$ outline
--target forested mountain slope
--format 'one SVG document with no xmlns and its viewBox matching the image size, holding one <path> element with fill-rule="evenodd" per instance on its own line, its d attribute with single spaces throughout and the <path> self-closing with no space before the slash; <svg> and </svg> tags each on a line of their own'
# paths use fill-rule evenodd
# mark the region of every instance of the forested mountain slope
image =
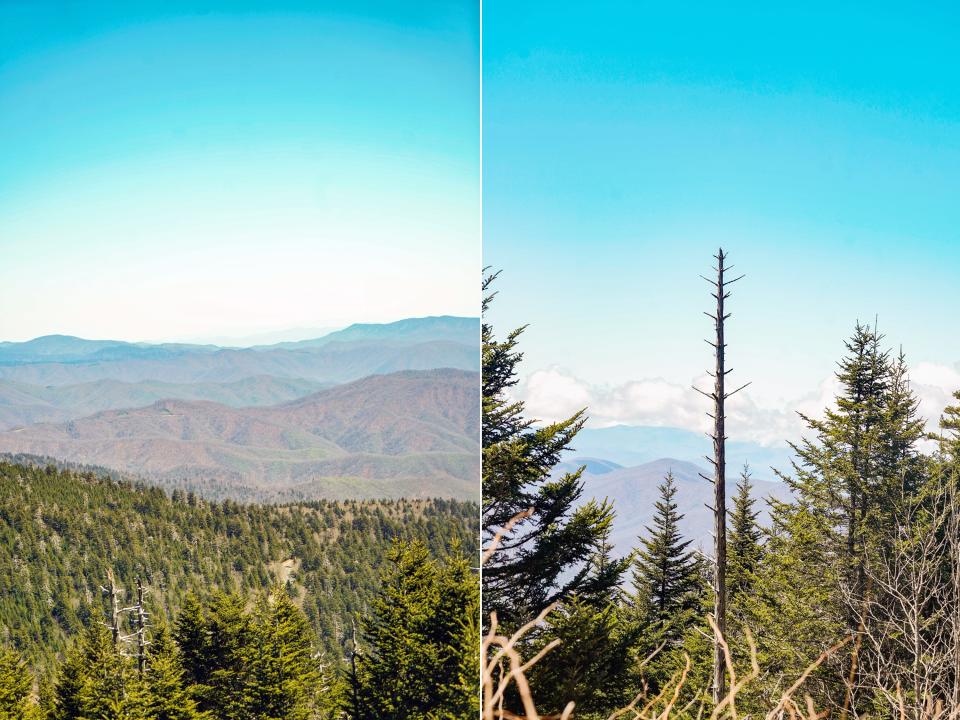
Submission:
<svg viewBox="0 0 960 720">
<path fill-rule="evenodd" d="M 364 612 L 377 587 L 379 575 L 394 537 L 422 539 L 434 554 L 443 555 L 452 542 L 468 549 L 476 545 L 479 509 L 475 504 L 444 500 L 344 501 L 278 506 L 243 505 L 233 502 L 212 503 L 178 491 L 171 498 L 162 490 L 99 478 L 92 474 L 0 462 L 0 602 L 0 642 L 23 651 L 33 661 L 44 665 L 65 648 L 68 637 L 103 618 L 105 600 L 99 588 L 112 568 L 121 588 L 133 588 L 137 577 L 145 580 L 155 612 L 170 617 L 190 591 L 207 598 L 218 589 L 258 593 L 278 581 L 287 581 L 332 661 L 341 661 L 355 615 Z"/>
<path fill-rule="evenodd" d="M 217 403 L 165 400 L 143 408 L 107 411 L 63 424 L 40 424 L 0 433 L 0 451 L 45 456 L 134 473 L 159 484 L 196 490 L 211 498 L 278 500 L 353 497 L 477 497 L 479 470 L 479 377 L 473 372 L 447 369 L 403 372 L 372 376 L 276 406 L 235 408 Z"/>
</svg>

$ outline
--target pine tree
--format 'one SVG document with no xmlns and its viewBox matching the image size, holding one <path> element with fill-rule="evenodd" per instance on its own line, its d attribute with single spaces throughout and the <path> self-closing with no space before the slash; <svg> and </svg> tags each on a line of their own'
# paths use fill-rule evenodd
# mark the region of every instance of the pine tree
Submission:
<svg viewBox="0 0 960 720">
<path fill-rule="evenodd" d="M 732 609 L 737 610 L 740 604 L 739 599 L 751 593 L 762 554 L 762 531 L 757 522 L 759 511 L 755 509 L 755 500 L 752 496 L 753 487 L 749 467 L 745 464 L 738 482 L 728 533 L 728 572 L 727 579 Z"/>
<path fill-rule="evenodd" d="M 20 655 L 12 650 L 0 648 L 0 720 L 21 720 L 32 717 L 39 717 L 39 711 L 32 701 L 31 696 L 33 681 L 32 675 Z"/>
<path fill-rule="evenodd" d="M 485 322 L 482 328 L 482 376 L 483 540 L 487 546 L 520 512 L 530 512 L 508 532 L 485 565 L 483 575 L 484 613 L 496 612 L 500 624 L 512 628 L 530 620 L 555 601 L 577 594 L 596 593 L 603 595 L 609 590 L 590 575 L 590 559 L 614 514 L 608 503 L 582 502 L 582 470 L 557 476 L 551 473 L 585 422 L 584 410 L 562 421 L 539 426 L 524 417 L 524 403 L 510 399 L 509 390 L 517 384 L 517 367 L 523 355 L 516 349 L 524 327 L 510 332 L 504 340 L 497 340 L 491 326 Z M 496 275 L 484 279 L 483 290 L 487 294 Z M 483 312 L 487 313 L 493 294 L 484 295 Z"/>
<path fill-rule="evenodd" d="M 693 611 L 699 608 L 702 586 L 699 562 L 693 551 L 686 550 L 692 541 L 683 541 L 678 525 L 682 517 L 675 501 L 676 489 L 672 472 L 668 472 L 663 483 L 659 486 L 660 498 L 655 505 L 656 511 L 652 527 L 647 528 L 648 537 L 640 537 L 641 546 L 635 561 L 633 579 L 636 599 L 648 627 L 657 628 L 666 640 L 674 643 L 679 639 L 683 625 Z"/>
</svg>

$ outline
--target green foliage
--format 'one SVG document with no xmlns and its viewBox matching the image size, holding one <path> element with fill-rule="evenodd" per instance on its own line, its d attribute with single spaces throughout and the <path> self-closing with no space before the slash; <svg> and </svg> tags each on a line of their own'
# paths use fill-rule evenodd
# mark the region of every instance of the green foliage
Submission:
<svg viewBox="0 0 960 720">
<path fill-rule="evenodd" d="M 203 603 L 217 593 L 259 594 L 285 577 L 317 638 L 326 663 L 342 668 L 349 648 L 351 619 L 364 613 L 375 595 L 388 550 L 395 538 L 422 539 L 434 555 L 445 555 L 450 541 L 475 542 L 478 510 L 475 504 L 445 500 L 327 501 L 277 506 L 244 505 L 234 502 L 209 502 L 189 493 L 175 492 L 173 497 L 157 489 L 66 470 L 0 463 L 0 587 L 17 589 L 0 595 L 0 641 L 22 652 L 28 663 L 43 675 L 72 638 L 103 617 L 104 599 L 98 588 L 113 568 L 120 588 L 132 588 L 139 576 L 146 582 L 157 618 L 175 616 L 191 592 Z"/>
<path fill-rule="evenodd" d="M 154 634 L 150 645 L 144 680 L 147 689 L 145 715 L 152 720 L 210 720 L 209 716 L 199 711 L 194 697 L 186 681 L 181 652 L 170 633 L 165 626 L 160 626 Z"/>
<path fill-rule="evenodd" d="M 657 502 L 652 528 L 647 528 L 648 536 L 640 539 L 641 547 L 636 557 L 633 578 L 636 603 L 641 612 L 644 625 L 658 633 L 661 640 L 672 646 L 682 637 L 684 627 L 699 609 L 701 601 L 702 585 L 700 562 L 693 552 L 688 550 L 691 541 L 683 541 L 678 525 L 682 517 L 675 501 L 676 489 L 672 473 L 668 473 L 663 483 L 659 486 L 660 498 Z"/>
<path fill-rule="evenodd" d="M 755 500 L 752 495 L 753 488 L 749 467 L 745 466 L 738 481 L 733 509 L 728 518 L 728 532 L 727 585 L 731 608 L 736 612 L 742 600 L 752 593 L 763 553 L 762 540 L 762 530 L 758 523 L 759 511 L 755 509 Z"/>
<path fill-rule="evenodd" d="M 384 579 L 383 587 L 362 625 L 362 639 L 355 658 L 355 669 L 351 679 L 352 689 L 351 716 L 357 720 L 396 720 L 412 717 L 446 720 L 474 718 L 479 712 L 478 656 L 479 638 L 479 582 L 464 559 L 455 557 L 443 565 L 432 559 L 422 543 L 395 543 L 389 555 L 391 566 Z"/>
<path fill-rule="evenodd" d="M 523 403 L 509 399 L 507 392 L 517 383 L 516 369 L 523 356 L 516 348 L 523 328 L 512 331 L 504 340 L 497 340 L 491 326 L 485 322 L 482 327 L 482 354 L 483 538 L 486 545 L 519 513 L 529 511 L 528 516 L 516 524 L 485 565 L 483 573 L 484 613 L 496 612 L 499 622 L 508 627 L 521 626 L 554 602 L 576 594 L 605 596 L 618 579 L 608 574 L 601 579 L 591 575 L 591 558 L 610 527 L 614 512 L 608 504 L 594 501 L 580 502 L 583 491 L 581 470 L 556 476 L 550 474 L 585 422 L 583 410 L 563 421 L 538 427 L 523 415 Z M 483 290 L 486 294 L 495 276 L 484 280 Z M 493 296 L 489 293 L 483 300 L 485 313 Z"/>
<path fill-rule="evenodd" d="M 18 653 L 8 649 L 0 649 L 0 720 L 22 720 L 33 717 L 39 717 L 39 710 L 32 701 L 31 697 L 33 678 L 27 666 Z"/>
<path fill-rule="evenodd" d="M 545 713 L 559 715 L 570 700 L 576 702 L 577 718 L 606 718 L 612 712 L 629 702 L 631 691 L 637 683 L 633 672 L 632 649 L 637 640 L 636 627 L 629 622 L 626 609 L 612 601 L 600 607 L 574 596 L 565 601 L 548 616 L 547 625 L 535 638 L 525 655 L 532 656 L 556 639 L 560 643 L 549 651 L 544 660 L 532 668 L 529 678 L 535 696 L 544 699 L 538 709 Z"/>
</svg>

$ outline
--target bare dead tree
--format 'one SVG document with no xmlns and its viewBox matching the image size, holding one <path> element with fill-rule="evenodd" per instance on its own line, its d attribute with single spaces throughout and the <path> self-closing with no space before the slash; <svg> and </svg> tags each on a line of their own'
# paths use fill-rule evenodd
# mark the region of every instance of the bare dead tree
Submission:
<svg viewBox="0 0 960 720">
<path fill-rule="evenodd" d="M 121 618 L 121 611 L 119 607 L 119 595 L 122 591 L 116 587 L 115 578 L 112 569 L 108 569 L 107 575 L 108 579 L 108 583 L 107 587 L 101 586 L 101 591 L 108 595 L 110 604 L 109 622 L 104 625 L 110 629 L 114 646 L 119 648 L 122 637 L 120 624 Z"/>
<path fill-rule="evenodd" d="M 700 475 L 714 484 L 714 505 L 710 508 L 714 516 L 714 568 L 713 579 L 714 601 L 714 621 L 718 627 L 717 638 L 726 635 L 726 501 L 725 476 L 725 400 L 746 387 L 748 383 L 730 392 L 725 391 L 725 376 L 732 371 L 725 368 L 725 321 L 732 315 L 725 312 L 725 300 L 731 297 L 727 287 L 745 276 L 728 279 L 725 274 L 733 268 L 725 265 L 727 256 L 721 247 L 715 257 L 717 263 L 715 280 L 700 276 L 714 287 L 713 296 L 716 302 L 715 314 L 704 312 L 714 320 L 715 340 L 706 340 L 715 350 L 715 372 L 708 372 L 714 379 L 714 389 L 711 394 L 694 387 L 697 391 L 713 401 L 713 413 L 707 413 L 714 421 L 714 432 L 708 436 L 713 440 L 713 458 L 707 457 L 714 467 L 713 479 Z M 725 695 L 725 683 L 726 679 L 723 649 L 719 641 L 715 639 L 714 646 L 712 691 L 714 703 L 719 703 Z"/>
<path fill-rule="evenodd" d="M 924 497 L 905 503 L 895 517 L 889 547 L 864 562 L 866 580 L 871 590 L 864 599 L 851 588 L 844 588 L 846 602 L 858 610 L 859 636 L 863 649 L 859 656 L 860 672 L 849 680 L 856 685 L 850 689 L 868 697 L 872 695 L 885 700 L 891 713 L 904 719 L 959 718 L 957 649 L 960 645 L 960 510 L 954 481 L 936 475 Z"/>
<path fill-rule="evenodd" d="M 144 601 L 145 590 L 142 581 L 139 577 L 137 580 L 137 602 L 132 610 L 135 614 L 135 620 L 136 628 L 135 633 L 137 644 L 137 657 L 138 671 L 141 676 L 144 674 L 146 667 L 146 658 L 147 648 L 150 643 L 146 636 L 146 632 L 148 628 L 148 614 L 145 608 Z"/>
</svg>

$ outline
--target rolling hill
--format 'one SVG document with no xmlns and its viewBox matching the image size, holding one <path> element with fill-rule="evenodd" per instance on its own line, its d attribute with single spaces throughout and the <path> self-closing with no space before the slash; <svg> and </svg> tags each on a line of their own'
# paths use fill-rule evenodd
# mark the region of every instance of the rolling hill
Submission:
<svg viewBox="0 0 960 720">
<path fill-rule="evenodd" d="M 194 489 L 210 497 L 269 500 L 315 498 L 434 496 L 476 499 L 479 485 L 479 376 L 474 372 L 445 368 L 374 375 L 286 403 L 265 407 L 234 407 L 210 401 L 162 400 L 142 408 L 110 410 L 60 424 L 39 424 L 0 433 L 0 452 L 29 454 L 122 470 L 166 486 Z"/>
<path fill-rule="evenodd" d="M 106 379 L 72 385 L 58 386 L 41 386 L 0 380 L 0 430 L 43 422 L 54 423 L 75 419 L 106 410 L 143 406 L 164 399 L 208 400 L 235 407 L 276 404 L 300 398 L 323 389 L 327 384 L 311 380 L 268 376 L 253 376 L 229 383 L 169 383 L 147 380 L 132 383 Z"/>
</svg>

